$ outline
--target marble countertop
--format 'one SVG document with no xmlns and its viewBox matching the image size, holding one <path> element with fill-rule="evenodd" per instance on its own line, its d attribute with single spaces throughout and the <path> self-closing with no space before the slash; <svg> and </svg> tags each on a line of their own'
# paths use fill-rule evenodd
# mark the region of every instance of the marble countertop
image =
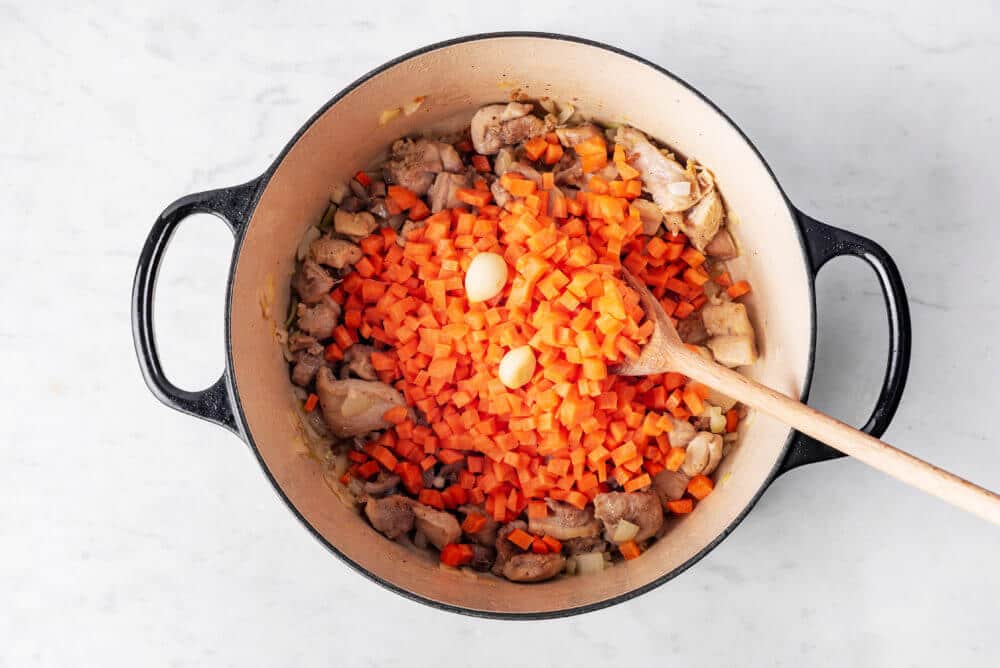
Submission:
<svg viewBox="0 0 1000 668">
<path fill-rule="evenodd" d="M 566 2 L 506 2 L 501 13 L 441 2 L 407 4 L 152 1 L 137 3 L 5 3 L 0 6 L 0 226 L 0 345 L 0 601 L 0 665 L 298 666 L 635 665 L 648 657 L 660 665 L 829 666 L 999 665 L 1000 531 L 846 459 L 802 468 L 778 480 L 736 532 L 698 565 L 667 585 L 627 604 L 575 618 L 528 624 L 467 618 L 426 608 L 375 586 L 330 556 L 284 508 L 242 443 L 222 430 L 166 409 L 148 393 L 137 372 L 129 328 L 129 295 L 138 249 L 162 206 L 187 192 L 242 182 L 260 173 L 305 119 L 347 82 L 401 52 L 455 35 L 504 29 L 550 30 L 581 35 L 627 48 L 674 71 L 722 107 L 760 148 L 794 203 L 818 218 L 878 240 L 897 258 L 911 296 L 915 347 L 906 396 L 886 439 L 993 489 L 1000 489 L 1000 458 L 994 429 L 1000 392 L 997 201 L 1000 93 L 992 83 L 1000 57 L 997 10 L 988 2 L 908 3 L 904 12 L 871 2 L 745 2 L 627 3 L 627 17 Z M 194 388 L 214 380 L 221 368 L 223 287 L 231 239 L 223 226 L 194 219 L 180 230 L 162 272 L 156 318 L 166 366 L 182 386 Z M 813 403 L 858 423 L 874 402 L 886 347 L 884 315 L 874 276 L 858 261 L 842 260 L 824 270 L 818 282 L 820 332 Z"/>
</svg>

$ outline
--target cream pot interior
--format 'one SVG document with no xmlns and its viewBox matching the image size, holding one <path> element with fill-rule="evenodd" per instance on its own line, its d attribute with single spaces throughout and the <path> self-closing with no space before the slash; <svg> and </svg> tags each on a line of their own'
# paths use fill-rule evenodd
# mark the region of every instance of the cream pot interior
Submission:
<svg viewBox="0 0 1000 668">
<path fill-rule="evenodd" d="M 682 568 L 721 538 L 746 511 L 778 465 L 789 437 L 789 429 L 760 414 L 744 422 L 741 442 L 720 466 L 716 491 L 676 524 L 644 556 L 592 576 L 566 577 L 533 586 L 441 569 L 433 558 L 411 552 L 377 533 L 331 492 L 318 461 L 311 457 L 297 427 L 288 370 L 274 332 L 287 310 L 296 247 L 306 227 L 318 221 L 327 206 L 331 185 L 370 163 L 398 136 L 466 122 L 480 105 L 509 99 L 514 94 L 569 101 L 585 114 L 601 120 L 633 124 L 713 169 L 730 211 L 739 222 L 732 228 L 744 252 L 733 273 L 750 280 L 755 290 L 749 302 L 763 357 L 749 372 L 760 381 L 798 397 L 809 375 L 812 335 L 811 281 L 797 226 L 783 196 L 764 163 L 742 135 L 718 111 L 684 85 L 645 63 L 597 46 L 541 36 L 497 36 L 440 46 L 399 61 L 358 84 L 320 114 L 280 159 L 262 193 L 245 232 L 232 283 L 230 329 L 233 379 L 250 438 L 271 476 L 303 519 L 335 550 L 374 577 L 405 593 L 467 611 L 500 614 L 547 614 L 596 605 L 642 590 Z M 426 99 L 416 113 L 379 126 L 379 114 L 420 96 Z"/>
</svg>

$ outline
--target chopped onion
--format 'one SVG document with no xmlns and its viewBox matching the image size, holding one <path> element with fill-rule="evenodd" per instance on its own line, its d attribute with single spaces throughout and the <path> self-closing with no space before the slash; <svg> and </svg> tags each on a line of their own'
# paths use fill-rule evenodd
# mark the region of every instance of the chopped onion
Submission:
<svg viewBox="0 0 1000 668">
<path fill-rule="evenodd" d="M 673 182 L 668 185 L 668 189 L 671 194 L 681 196 L 685 196 L 690 195 L 691 189 L 691 184 L 687 181 L 679 181 L 677 182 Z"/>
<path fill-rule="evenodd" d="M 417 111 L 425 100 L 425 96 L 419 96 L 414 98 L 403 106 L 403 113 L 407 116 L 411 115 Z"/>
<path fill-rule="evenodd" d="M 576 567 L 575 571 L 577 575 L 584 575 L 594 573 L 598 573 L 604 570 L 605 565 L 604 554 L 599 552 L 592 552 L 590 553 L 580 554 L 575 556 Z"/>
<path fill-rule="evenodd" d="M 575 556 L 571 556 L 567 558 L 566 563 L 564 568 L 564 572 L 570 575 L 575 574 L 577 569 L 577 562 Z"/>
<path fill-rule="evenodd" d="M 298 260 L 302 261 L 308 256 L 310 247 L 313 242 L 320 238 L 321 232 L 316 226 L 310 226 L 306 231 L 301 240 L 297 248 L 296 256 Z"/>
<path fill-rule="evenodd" d="M 384 110 L 380 113 L 379 118 L 379 125 L 383 126 L 389 123 L 399 116 L 402 110 L 398 107 L 392 109 Z"/>
<path fill-rule="evenodd" d="M 623 519 L 619 521 L 611 538 L 613 542 L 620 544 L 631 540 L 638 534 L 640 526 Z"/>
<path fill-rule="evenodd" d="M 332 203 L 339 205 L 348 194 L 349 192 L 349 188 L 347 184 L 343 182 L 339 182 L 332 185 L 330 192 L 330 199 Z"/>
</svg>

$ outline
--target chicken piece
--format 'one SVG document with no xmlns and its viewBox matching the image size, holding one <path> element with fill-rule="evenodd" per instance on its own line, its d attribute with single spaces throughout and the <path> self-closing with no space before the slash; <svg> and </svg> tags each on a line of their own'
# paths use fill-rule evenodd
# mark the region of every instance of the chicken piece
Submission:
<svg viewBox="0 0 1000 668">
<path fill-rule="evenodd" d="M 722 260 L 727 260 L 736 258 L 739 253 L 734 241 L 729 231 L 725 229 L 721 229 L 705 247 L 705 253 L 710 256 Z"/>
<path fill-rule="evenodd" d="M 304 333 L 300 331 L 296 331 L 289 334 L 288 345 L 289 351 L 293 353 L 308 349 L 317 343 L 316 337 Z"/>
<path fill-rule="evenodd" d="M 491 184 L 490 188 L 495 204 L 500 207 L 503 208 L 512 198 L 511 194 L 502 186 L 498 179 Z"/>
<path fill-rule="evenodd" d="M 297 307 L 297 323 L 300 330 L 319 339 L 325 339 L 331 336 L 333 329 L 337 326 L 341 310 L 340 305 L 327 297 L 310 307 L 300 303 Z"/>
<path fill-rule="evenodd" d="M 295 276 L 292 284 L 301 301 L 307 304 L 313 304 L 321 301 L 333 288 L 334 280 L 326 270 L 319 263 L 307 258 L 302 264 Z"/>
<path fill-rule="evenodd" d="M 341 368 L 341 374 L 347 373 L 363 380 L 373 381 L 377 380 L 378 376 L 371 363 L 371 354 L 374 350 L 373 346 L 358 343 L 350 346 L 344 352 L 344 357 Z M 348 377 L 342 375 L 342 379 Z"/>
<path fill-rule="evenodd" d="M 471 120 L 470 129 L 471 140 L 477 152 L 486 155 L 493 155 L 498 153 L 502 147 L 519 143 L 544 132 L 546 127 L 542 120 L 529 114 L 533 108 L 529 105 L 512 102 L 506 105 L 488 105 L 478 110 Z"/>
<path fill-rule="evenodd" d="M 335 213 L 334 222 L 334 230 L 338 233 L 350 237 L 355 240 L 359 240 L 368 236 L 375 231 L 378 225 L 373 214 L 367 211 L 362 211 L 354 213 L 348 212 L 343 207 Z"/>
<path fill-rule="evenodd" d="M 546 503 L 550 512 L 546 517 L 538 519 L 529 518 L 529 531 L 537 535 L 549 535 L 561 541 L 574 538 L 599 536 L 601 530 L 600 523 L 594 518 L 592 509 L 588 508 L 581 510 L 569 504 L 549 499 Z"/>
<path fill-rule="evenodd" d="M 716 336 L 708 340 L 706 344 L 713 354 L 716 361 L 730 368 L 735 368 L 754 364 L 757 360 L 758 355 L 753 338 L 744 336 Z"/>
<path fill-rule="evenodd" d="M 725 210 L 720 196 L 715 189 L 707 194 L 693 207 L 687 213 L 681 225 L 681 229 L 689 238 L 692 244 L 700 251 L 705 251 L 709 243 L 714 239 L 721 229 L 725 214 Z"/>
<path fill-rule="evenodd" d="M 599 537 L 585 537 L 583 538 L 575 538 L 562 541 L 563 548 L 568 555 L 575 555 L 596 552 L 605 552 L 609 549 L 606 541 Z"/>
<path fill-rule="evenodd" d="M 612 540 L 620 520 L 625 520 L 639 526 L 639 531 L 633 538 L 637 543 L 657 534 L 663 523 L 663 513 L 659 499 L 655 493 L 648 491 L 643 492 L 613 492 L 597 494 L 594 500 L 594 515 L 604 523 L 606 540 Z"/>
<path fill-rule="evenodd" d="M 686 343 L 698 345 L 704 343 L 708 337 L 703 321 L 696 313 L 686 318 L 678 321 L 676 329 L 682 341 Z"/>
<path fill-rule="evenodd" d="M 568 152 L 553 166 L 553 176 L 555 185 L 567 185 L 579 188 L 583 186 L 585 182 L 584 174 L 582 168 L 582 164 L 579 157 Z"/>
<path fill-rule="evenodd" d="M 342 269 L 357 262 L 362 258 L 363 254 L 359 246 L 349 241 L 324 236 L 314 241 L 310 246 L 310 255 L 319 263 L 337 269 Z"/>
<path fill-rule="evenodd" d="M 428 197 L 432 212 L 438 212 L 445 208 L 452 208 L 462 206 L 462 201 L 457 198 L 456 193 L 459 188 L 466 188 L 470 185 L 468 176 L 464 174 L 454 174 L 446 172 L 441 172 L 436 177 L 428 193 Z"/>
<path fill-rule="evenodd" d="M 323 416 L 330 429 L 335 435 L 343 437 L 364 435 L 372 431 L 388 428 L 389 424 L 383 419 L 383 414 L 392 407 L 406 404 L 403 396 L 390 385 L 375 381 L 367 381 L 354 379 L 336 380 L 328 367 L 323 367 L 318 372 L 316 385 Z"/>
<path fill-rule="evenodd" d="M 495 549 L 490 546 L 478 545 L 472 545 L 473 554 L 472 559 L 468 565 L 474 570 L 482 572 L 488 572 L 491 568 L 495 559 Z"/>
<path fill-rule="evenodd" d="M 567 560 L 560 554 L 541 554 L 527 553 L 515 555 L 506 561 L 502 569 L 503 576 L 509 580 L 516 582 L 538 582 L 550 579 L 556 576 L 564 570 Z"/>
<path fill-rule="evenodd" d="M 655 236 L 659 231 L 664 220 L 664 216 L 662 212 L 654 202 L 643 199 L 636 199 L 631 202 L 631 206 L 635 208 L 639 213 L 643 226 L 642 234 L 649 236 Z"/>
<path fill-rule="evenodd" d="M 448 143 L 438 142 L 437 146 L 443 169 L 445 172 L 458 173 L 464 170 L 465 166 L 460 155 L 453 145 Z"/>
<path fill-rule="evenodd" d="M 685 420 L 675 420 L 673 424 L 673 429 L 667 434 L 672 447 L 684 447 L 698 434 L 692 425 Z"/>
<path fill-rule="evenodd" d="M 679 471 L 675 472 L 664 469 L 658 473 L 653 480 L 653 489 L 659 498 L 661 503 L 665 505 L 667 501 L 679 500 L 684 494 L 689 480 L 687 475 Z"/>
<path fill-rule="evenodd" d="M 723 439 L 721 435 L 702 430 L 687 446 L 685 459 L 681 469 L 684 474 L 690 477 L 698 474 L 709 475 L 715 470 L 723 456 Z"/>
<path fill-rule="evenodd" d="M 514 149 L 508 147 L 504 147 L 499 150 L 494 161 L 494 172 L 498 177 L 504 175 L 517 160 Z"/>
<path fill-rule="evenodd" d="M 458 542 L 462 534 L 460 526 L 455 516 L 450 513 L 434 509 L 416 502 L 413 507 L 416 529 L 425 535 L 428 540 L 439 550 L 448 544 Z"/>
<path fill-rule="evenodd" d="M 597 126 L 591 123 L 585 123 L 580 125 L 567 127 L 557 128 L 555 132 L 561 144 L 567 147 L 573 147 L 582 142 L 593 137 L 599 136 L 603 136 L 603 131 Z"/>
<path fill-rule="evenodd" d="M 307 350 L 299 352 L 297 361 L 291 372 L 291 379 L 294 384 L 304 387 L 308 386 L 314 379 L 319 369 L 325 365 L 325 360 L 323 356 L 323 348 L 320 344 L 315 344 Z"/>
<path fill-rule="evenodd" d="M 717 361 L 726 366 L 735 367 L 753 364 L 757 359 L 757 352 L 755 344 L 755 334 L 744 305 L 736 302 L 724 302 L 720 304 L 706 304 L 702 311 L 702 316 L 709 338 L 706 344 Z"/>
<path fill-rule="evenodd" d="M 474 533 L 466 533 L 470 538 L 480 545 L 494 548 L 496 543 L 498 529 L 500 525 L 480 506 L 466 505 L 459 507 L 459 511 L 467 515 L 471 513 L 477 513 L 486 517 L 486 523 L 482 529 Z"/>
<path fill-rule="evenodd" d="M 396 238 L 397 245 L 405 248 L 409 233 L 414 230 L 420 229 L 426 226 L 426 221 L 415 221 L 407 219 L 400 228 Z"/>
<path fill-rule="evenodd" d="M 651 195 L 663 213 L 685 211 L 698 202 L 702 195 L 702 189 L 693 166 L 685 168 L 675 161 L 662 154 L 646 137 L 642 132 L 630 127 L 621 127 L 617 134 L 617 140 L 631 154 L 636 156 L 632 164 L 641 174 L 644 187 Z"/>
<path fill-rule="evenodd" d="M 527 531 L 527 524 L 519 519 L 504 525 L 498 530 L 495 543 L 496 555 L 496 559 L 492 571 L 495 575 L 501 575 L 505 563 L 512 557 L 524 551 L 506 538 L 513 531 L 518 528 Z"/>
<path fill-rule="evenodd" d="M 369 497 L 383 497 L 394 492 L 400 481 L 400 476 L 393 474 L 388 474 L 381 470 L 374 481 L 365 482 L 363 488 L 365 495 Z"/>
<path fill-rule="evenodd" d="M 529 180 L 534 181 L 540 188 L 542 181 L 542 177 L 540 172 L 526 162 L 522 161 L 518 161 L 509 166 L 508 172 L 512 172 L 520 175 Z"/>
<path fill-rule="evenodd" d="M 413 528 L 415 519 L 413 508 L 415 503 L 412 499 L 399 495 L 394 495 L 383 498 L 368 498 L 365 504 L 365 513 L 374 528 L 389 538 L 393 540 L 407 533 Z"/>
<path fill-rule="evenodd" d="M 458 170 L 462 168 L 461 159 L 455 160 L 458 156 L 453 147 L 425 139 L 400 139 L 393 143 L 391 151 L 391 159 L 383 166 L 383 175 L 386 182 L 403 186 L 420 195 L 426 194 L 434 180 L 436 174 L 445 170 L 445 162 L 450 167 Z"/>
</svg>

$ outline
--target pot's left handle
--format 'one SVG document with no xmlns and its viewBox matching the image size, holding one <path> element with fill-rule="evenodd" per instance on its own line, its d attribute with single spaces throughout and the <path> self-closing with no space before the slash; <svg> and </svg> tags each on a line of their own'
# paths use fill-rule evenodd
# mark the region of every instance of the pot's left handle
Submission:
<svg viewBox="0 0 1000 668">
<path fill-rule="evenodd" d="M 203 192 L 182 197 L 167 207 L 156 220 L 147 238 L 140 255 L 133 287 L 131 312 L 133 336 L 142 375 L 151 392 L 167 406 L 222 426 L 239 435 L 234 407 L 231 399 L 229 372 L 227 366 L 218 381 L 202 391 L 188 391 L 177 387 L 166 376 L 158 356 L 153 324 L 153 305 L 156 280 L 160 263 L 169 241 L 179 225 L 186 217 L 199 213 L 210 213 L 224 221 L 237 238 L 247 221 L 260 179 L 239 186 Z"/>
</svg>

